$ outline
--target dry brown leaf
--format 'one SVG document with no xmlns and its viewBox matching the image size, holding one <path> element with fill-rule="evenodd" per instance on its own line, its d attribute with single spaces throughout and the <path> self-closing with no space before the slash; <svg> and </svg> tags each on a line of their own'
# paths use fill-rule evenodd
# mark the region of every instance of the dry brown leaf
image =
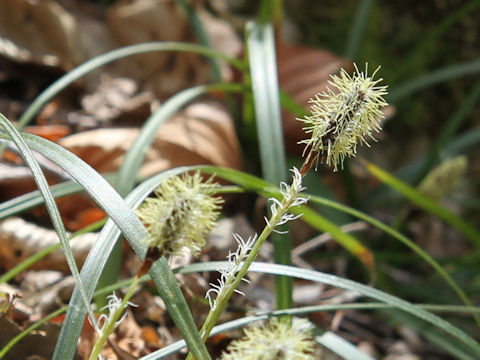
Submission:
<svg viewBox="0 0 480 360">
<path fill-rule="evenodd" d="M 241 168 L 239 147 L 231 117 L 221 105 L 212 102 L 192 104 L 161 126 L 150 149 L 146 153 L 146 159 L 140 170 L 140 176 L 151 176 L 165 169 L 184 165 L 207 164 L 236 168 Z M 87 162 L 99 172 L 112 172 L 118 169 L 123 160 L 125 152 L 129 149 L 139 133 L 139 129 L 124 129 L 101 129 L 80 133 L 61 139 L 60 144 Z"/>
<path fill-rule="evenodd" d="M 46 229 L 17 217 L 11 217 L 0 222 L 0 262 L 4 269 L 9 269 L 34 254 L 60 242 L 55 231 Z M 87 233 L 79 236 L 70 243 L 78 265 L 81 266 L 98 235 L 94 233 Z M 36 269 L 44 269 L 57 270 L 65 272 L 69 271 L 63 252 L 61 250 L 57 250 L 35 263 L 31 268 Z"/>
<path fill-rule="evenodd" d="M 23 338 L 5 355 L 4 359 L 9 360 L 13 360 L 33 358 L 38 359 L 51 359 L 60 330 L 60 326 L 56 324 L 48 323 L 43 325 L 35 331 L 27 335 Z M 0 348 L 2 348 L 12 339 L 21 333 L 22 329 L 3 315 L 0 315 L 0 344 Z M 78 359 L 77 355 L 74 359 Z"/>
<path fill-rule="evenodd" d="M 85 60 L 85 56 L 82 52 L 82 47 L 77 46 L 80 42 L 80 30 L 73 16 L 69 13 L 56 2 L 47 0 L 38 1 L 18 0 L 2 0 L 0 4 L 0 37 L 8 39 L 16 46 L 22 48 L 18 52 L 19 56 L 23 54 L 22 60 L 25 60 L 25 51 L 31 52 L 32 59 L 41 58 L 43 63 L 48 62 L 52 65 L 59 63 L 66 69 L 70 68 Z"/>
<path fill-rule="evenodd" d="M 138 85 L 133 79 L 123 78 L 113 78 L 106 74 L 101 74 L 99 86 L 94 93 L 90 94 L 84 96 L 81 101 L 83 109 L 87 114 L 92 115 L 97 122 L 112 121 L 121 117 L 128 118 L 132 118 L 135 113 L 143 113 L 150 114 L 150 107 L 153 100 L 153 95 L 149 92 L 138 92 Z M 143 115 L 142 120 L 146 117 Z"/>
<path fill-rule="evenodd" d="M 65 70 L 69 70 L 91 58 L 118 47 L 152 41 L 174 41 L 195 43 L 196 39 L 182 9 L 172 0 L 139 0 L 119 1 L 104 12 L 98 7 L 75 1 L 64 0 L 60 3 L 52 0 L 33 1 L 25 0 L 1 0 L 0 5 L 0 53 L 20 62 L 34 62 L 51 65 L 59 65 Z M 184 88 L 203 83 L 208 80 L 210 66 L 204 57 L 186 52 L 154 52 L 125 58 L 101 70 L 115 76 L 124 76 L 142 81 L 142 89 L 151 90 L 160 98 L 166 98 Z M 203 14 L 204 25 L 214 48 L 232 56 L 238 55 L 242 44 L 231 25 Z M 85 86 L 92 90 L 98 85 L 98 76 L 94 75 L 85 77 Z M 222 69 L 223 81 L 231 80 L 233 74 L 223 65 Z"/>
<path fill-rule="evenodd" d="M 116 44 L 122 46 L 151 41 L 172 41 L 195 42 L 189 30 L 189 25 L 181 8 L 171 1 L 145 0 L 128 1 L 121 1 L 108 9 L 107 14 L 107 26 Z M 197 84 L 205 83 L 208 79 L 208 64 L 196 54 L 182 52 L 156 52 L 136 56 L 119 62 L 114 68 L 125 76 L 135 78 L 144 82 L 145 88 L 152 91 L 158 96 L 163 98 L 176 93 L 179 89 Z"/>
<path fill-rule="evenodd" d="M 324 90 L 331 75 L 339 72 L 342 67 L 350 72 L 353 68 L 352 64 L 349 60 L 341 58 L 327 51 L 292 44 L 280 43 L 277 49 L 278 69 L 279 79 L 282 89 L 290 95 L 300 105 L 307 106 L 309 99 L 315 94 Z"/>
<path fill-rule="evenodd" d="M 0 201 L 5 201 L 17 196 L 21 195 L 27 192 L 32 191 L 36 189 L 36 185 L 34 181 L 30 170 L 25 166 L 20 166 L 9 164 L 4 163 L 0 163 L 0 184 L 1 188 L 0 197 Z"/>
<path fill-rule="evenodd" d="M 107 22 L 109 30 L 115 43 L 121 45 L 127 45 L 150 41 L 178 41 L 195 43 L 197 40 L 185 15 L 184 10 L 173 1 L 142 0 L 120 1 L 107 10 Z M 120 67 L 116 68 L 120 73 L 143 81 L 145 88 L 155 93 L 158 97 L 163 98 L 170 96 L 183 88 L 207 82 L 210 66 L 206 59 L 195 54 L 186 52 L 158 52 L 135 56 L 119 63 Z M 214 49 L 231 56 L 236 56 L 240 54 L 242 47 L 242 43 L 233 28 L 228 22 L 216 19 L 211 16 L 200 8 L 195 9 L 201 19 L 211 45 Z M 232 80 L 232 71 L 221 61 L 222 80 L 227 81 Z"/>
<path fill-rule="evenodd" d="M 51 141 L 55 141 L 65 136 L 70 135 L 71 131 L 69 127 L 65 125 L 43 125 L 39 126 L 28 126 L 23 129 L 23 131 L 39 136 Z"/>
<path fill-rule="evenodd" d="M 223 19 L 216 18 L 202 8 L 197 8 L 196 12 L 201 21 L 209 40 L 209 45 L 219 52 L 234 58 L 240 57 L 243 51 L 243 43 L 235 31 L 231 23 Z M 224 61 L 216 60 L 220 66 L 221 76 L 224 81 L 231 81 L 233 78 L 233 70 Z"/>
</svg>

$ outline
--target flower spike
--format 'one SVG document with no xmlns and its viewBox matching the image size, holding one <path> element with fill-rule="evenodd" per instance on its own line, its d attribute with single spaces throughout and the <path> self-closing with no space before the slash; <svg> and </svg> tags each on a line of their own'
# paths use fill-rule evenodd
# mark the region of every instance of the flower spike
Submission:
<svg viewBox="0 0 480 360">
<path fill-rule="evenodd" d="M 381 128 L 380 123 L 384 117 L 381 109 L 387 105 L 383 97 L 387 94 L 387 86 L 380 86 L 376 85 L 384 79 L 373 79 L 380 67 L 375 70 L 372 75 L 368 77 L 368 65 L 366 65 L 365 72 L 360 72 L 355 64 L 355 73 L 351 76 L 342 68 L 339 76 L 332 76 L 326 91 L 310 99 L 311 107 L 311 115 L 299 120 L 306 124 L 304 130 L 312 136 L 308 139 L 298 142 L 306 144 L 304 154 L 308 153 L 301 171 L 302 175 L 306 174 L 313 164 L 317 165 L 319 161 L 324 162 L 337 172 L 339 164 L 342 168 L 345 158 L 355 156 L 357 149 L 357 144 L 364 144 L 368 146 L 367 139 L 373 139 L 372 132 L 378 132 Z"/>
<path fill-rule="evenodd" d="M 146 226 L 148 230 L 148 236 L 145 240 L 151 253 L 157 253 L 157 255 L 181 255 L 186 248 L 190 249 L 193 254 L 197 254 L 205 244 L 205 238 L 215 225 L 223 199 L 213 196 L 218 189 L 218 185 L 209 180 L 203 183 L 200 173 L 187 174 L 166 179 L 155 191 L 156 198 L 147 198 L 143 205 L 137 210 L 137 214 Z"/>
<path fill-rule="evenodd" d="M 244 330 L 245 336 L 238 340 L 234 340 L 228 347 L 226 352 L 222 353 L 221 360 L 275 360 L 279 359 L 286 360 L 314 360 L 313 352 L 315 343 L 311 335 L 312 326 L 306 320 L 294 318 L 291 324 L 276 318 L 272 318 L 267 324 L 259 325 L 251 325 Z"/>
</svg>

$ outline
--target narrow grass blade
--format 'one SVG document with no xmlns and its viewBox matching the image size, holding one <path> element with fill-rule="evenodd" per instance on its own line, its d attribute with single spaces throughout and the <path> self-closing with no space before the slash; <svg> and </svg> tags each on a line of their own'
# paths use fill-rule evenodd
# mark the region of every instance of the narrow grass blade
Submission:
<svg viewBox="0 0 480 360">
<path fill-rule="evenodd" d="M 320 231 L 329 232 L 335 240 L 365 264 L 368 269 L 373 270 L 374 265 L 374 261 L 372 252 L 350 234 L 343 233 L 338 226 L 328 220 L 306 206 L 303 206 L 297 209 L 295 208 L 290 209 L 296 214 L 304 213 L 302 219 Z M 256 192 L 268 198 L 274 196 L 279 196 L 279 189 L 268 182 L 252 175 L 236 170 L 210 166 L 198 167 L 201 171 L 214 174 L 224 179 L 237 184 L 248 190 Z"/>
<path fill-rule="evenodd" d="M 427 253 L 412 241 L 402 234 L 393 228 L 362 212 L 334 201 L 317 196 L 311 195 L 309 201 L 332 208 L 355 217 L 372 225 L 388 234 L 408 247 L 429 264 L 449 285 L 466 305 L 470 307 L 471 303 L 467 296 L 440 264 Z M 256 192 L 266 197 L 273 196 L 279 192 L 272 189 L 272 185 L 264 180 L 254 176 L 237 170 L 214 167 L 198 167 L 202 171 L 216 175 L 241 186 L 250 191 Z M 358 253 L 370 263 L 370 259 L 373 258 L 373 254 L 366 248 L 356 239 L 350 236 L 339 241 L 340 244 L 347 244 L 348 248 L 352 250 L 354 255 Z M 348 235 L 341 232 L 339 228 L 329 222 L 325 223 L 324 219 L 318 219 L 319 223 L 316 222 L 316 216 L 312 216 L 311 221 L 311 226 L 317 226 L 320 230 L 325 231 L 330 228 L 336 234 L 344 234 L 339 236 Z M 327 228 L 320 228 L 321 224 L 326 224 Z M 314 213 L 313 210 L 307 209 L 308 213 L 318 214 Z M 474 314 L 475 317 L 479 323 L 478 314 Z M 299 210 L 298 213 L 302 212 L 304 210 Z"/>
<path fill-rule="evenodd" d="M 280 101 L 283 108 L 288 111 L 300 118 L 302 118 L 308 115 L 309 115 L 309 113 L 304 107 L 299 104 L 288 94 L 284 91 L 280 89 Z"/>
<path fill-rule="evenodd" d="M 361 0 L 357 6 L 357 11 L 349 34 L 347 43 L 344 55 L 349 59 L 354 60 L 361 42 L 364 31 L 373 2 L 373 0 Z"/>
<path fill-rule="evenodd" d="M 137 174 L 146 154 L 146 150 L 150 147 L 155 137 L 155 134 L 158 128 L 190 101 L 199 96 L 206 93 L 215 91 L 236 92 L 241 92 L 243 88 L 241 84 L 212 84 L 210 85 L 202 85 L 184 90 L 173 96 L 169 99 L 153 114 L 147 119 L 135 141 L 126 153 L 125 158 L 119 170 L 116 182 L 116 189 L 121 195 L 125 195 L 133 188 Z"/>
<path fill-rule="evenodd" d="M 470 350 L 457 340 L 452 338 L 436 327 L 426 325 L 424 322 L 416 317 L 409 315 L 397 310 L 384 311 L 388 314 L 388 321 L 394 326 L 407 326 L 417 333 L 421 334 L 426 339 L 437 346 L 443 349 L 452 355 L 454 359 L 463 360 L 476 360 L 479 358 L 472 354 Z"/>
<path fill-rule="evenodd" d="M 194 8 L 195 5 L 187 2 L 186 0 L 179 0 L 178 2 L 185 12 L 188 18 L 188 20 L 198 41 L 199 41 L 201 45 L 211 48 L 210 40 L 208 36 L 200 18 Z M 220 66 L 218 62 L 215 58 L 209 58 L 212 68 L 211 74 L 216 81 L 220 81 L 221 77 L 221 73 Z"/>
<path fill-rule="evenodd" d="M 446 150 L 445 148 L 445 153 L 451 155 L 459 154 L 463 152 L 467 148 L 480 143 L 480 126 L 477 126 L 463 133 L 456 137 L 448 144 Z"/>
<path fill-rule="evenodd" d="M 190 101 L 199 96 L 208 92 L 217 91 L 242 91 L 242 84 L 212 84 L 210 85 L 202 85 L 184 90 L 173 96 L 169 99 L 153 114 L 149 117 L 132 145 L 127 152 L 118 173 L 116 184 L 116 189 L 123 197 L 133 188 L 137 175 L 138 171 L 142 164 L 148 149 L 154 140 L 158 128 Z M 104 273 L 101 278 L 99 283 L 99 287 L 104 287 L 112 284 L 118 280 L 118 274 L 121 264 L 121 245 L 117 244 L 112 253 Z M 97 305 L 104 306 L 106 301 L 104 298 L 96 298 Z"/>
<path fill-rule="evenodd" d="M 254 23 L 249 23 L 247 27 L 247 40 L 250 71 L 256 118 L 262 168 L 263 175 L 266 180 L 273 183 L 278 183 L 285 180 L 287 174 L 281 117 L 275 50 L 273 28 L 269 25 L 261 25 Z"/>
<path fill-rule="evenodd" d="M 267 320 L 273 316 L 293 315 L 292 316 L 319 312 L 345 310 L 387 310 L 395 308 L 391 305 L 382 303 L 343 303 L 339 304 L 326 304 L 285 309 L 269 312 L 259 313 L 224 323 L 215 327 L 210 335 L 210 337 L 220 333 L 244 326 L 257 321 Z M 10 349 L 22 338 L 29 333 L 51 319 L 66 312 L 68 306 L 63 306 L 28 328 L 20 336 L 13 339 L 4 347 L 9 347 L 5 352 L 3 348 L 1 354 L 5 354 Z M 153 359 L 161 359 L 173 354 L 186 347 L 185 340 L 180 340 L 152 353 L 140 358 L 140 360 Z M 458 313 L 480 312 L 480 308 L 467 308 L 462 306 L 421 304 L 413 304 L 429 311 Z M 460 359 L 471 360 L 476 359 L 465 352 L 464 348 L 459 349 L 458 344 L 452 344 L 450 339 L 446 339 L 444 335 L 440 341 L 449 341 L 449 345 L 445 348 Z M 106 294 L 118 289 L 129 286 L 132 280 L 130 279 L 116 284 L 112 287 L 99 290 L 94 294 Z M 423 334 L 434 342 L 436 339 L 430 336 L 430 332 L 426 333 L 423 328 Z M 147 275 L 141 279 L 141 283 L 147 281 L 151 278 Z M 189 269 L 183 267 L 182 272 L 185 274 L 189 273 Z M 441 347 L 442 343 L 437 342 Z M 448 348 L 453 346 L 453 350 Z"/>
<path fill-rule="evenodd" d="M 20 134 L 16 129 L 4 115 L 0 113 L 0 124 L 5 130 L 8 135 L 19 150 L 23 160 L 32 172 L 34 180 L 42 195 L 45 200 L 46 207 L 54 228 L 59 238 L 67 263 L 76 283 L 76 287 L 79 289 L 83 303 L 91 320 L 95 323 L 95 318 L 90 306 L 90 302 L 86 294 L 72 250 L 69 243 L 67 234 L 57 205 L 50 191 L 48 183 L 38 163 L 30 149 Z"/>
<path fill-rule="evenodd" d="M 476 60 L 469 62 L 450 66 L 434 71 L 428 74 L 406 82 L 406 83 L 392 89 L 387 97 L 387 102 L 393 103 L 422 89 L 427 87 L 444 81 L 474 74 L 480 72 L 480 60 Z"/>
<path fill-rule="evenodd" d="M 165 259 L 161 258 L 149 272 L 159 293 L 166 305 L 168 311 L 189 347 L 198 359 L 209 359 L 208 353 L 199 335 L 195 324 L 176 281 Z M 96 284 L 105 265 L 108 255 L 121 234 L 119 230 L 112 221 L 108 221 L 91 251 L 92 255 L 88 257 L 82 269 L 82 276 L 92 280 Z M 128 195 L 125 201 L 133 208 L 135 208 L 166 178 L 189 170 L 189 168 L 178 168 L 158 175 L 144 182 Z M 71 307 L 65 322 L 75 324 L 60 334 L 67 342 L 71 337 L 78 338 L 83 321 L 84 313 L 81 309 Z M 146 249 L 142 242 L 146 234 L 145 230 L 142 226 L 140 235 L 131 241 L 131 245 L 138 255 L 143 257 Z M 70 305 L 78 303 L 78 295 L 74 292 Z M 64 353 L 63 349 L 59 349 L 56 359 L 63 359 Z M 89 295 L 93 294 L 93 287 Z M 56 346 L 59 348 L 60 340 Z"/>
<path fill-rule="evenodd" d="M 24 134 L 24 138 L 30 147 L 56 163 L 81 184 L 96 202 L 103 208 L 113 221 L 108 221 L 102 231 L 105 235 L 98 239 L 88 256 L 82 269 L 81 277 L 88 299 L 92 296 L 106 260 L 121 232 L 111 235 L 118 226 L 138 255 L 143 259 L 146 249 L 141 243 L 147 232 L 143 225 L 128 205 L 108 183 L 105 179 L 84 162 L 74 155 L 56 144 L 30 134 Z M 195 324 L 176 281 L 163 257 L 155 269 L 160 269 L 163 273 L 154 275 L 160 295 L 165 297 L 164 299 L 171 316 L 189 345 L 190 349 L 198 359 L 208 359 L 209 355 L 199 335 Z M 71 299 L 69 312 L 59 337 L 53 359 L 64 360 L 73 358 L 86 311 L 82 303 L 82 298 L 77 286 Z M 150 193 L 151 187 L 141 194 L 145 197 Z"/>
<path fill-rule="evenodd" d="M 34 264 L 50 254 L 55 251 L 61 248 L 62 245 L 59 243 L 39 251 L 24 260 L 20 263 L 9 270 L 5 273 L 0 276 L 0 284 L 11 280 L 19 274 L 27 269 Z M 99 229 L 101 227 L 105 224 L 106 220 L 103 219 L 91 224 L 84 228 L 70 235 L 69 240 L 70 242 L 82 234 Z"/>
<path fill-rule="evenodd" d="M 339 356 L 343 359 L 348 360 L 375 360 L 370 355 L 360 350 L 354 345 L 343 338 L 330 331 L 328 331 L 320 336 L 315 337 L 315 341 L 328 349 Z"/>
<path fill-rule="evenodd" d="M 303 214 L 301 219 L 313 227 L 319 230 L 330 234 L 334 238 L 336 242 L 342 246 L 361 261 L 366 266 L 369 271 L 373 273 L 375 269 L 375 264 L 374 255 L 371 250 L 366 247 L 357 239 L 351 235 L 343 232 L 337 225 L 331 222 L 307 206 L 299 206 L 301 207 L 291 209 L 292 213 L 297 214 Z"/>
<path fill-rule="evenodd" d="M 480 127 L 475 127 L 459 134 L 449 141 L 442 149 L 442 157 L 452 157 L 456 155 L 468 153 L 470 147 L 474 146 L 480 142 Z M 411 183 L 415 182 L 415 175 L 421 172 L 422 167 L 427 161 L 427 154 L 419 154 L 418 158 L 412 161 L 397 172 L 396 176 L 404 181 Z M 372 202 L 376 202 L 377 198 L 386 193 L 386 191 L 381 191 L 379 195 L 374 199 L 372 199 Z M 469 97 L 462 103 L 462 107 L 474 94 L 472 92 Z"/>
<path fill-rule="evenodd" d="M 280 101 L 273 26 L 267 23 L 250 22 L 247 26 L 247 41 L 249 62 L 257 130 L 263 176 L 267 181 L 276 184 L 286 180 L 287 171 L 283 138 Z M 272 234 L 275 263 L 291 264 L 291 238 L 287 235 Z M 278 308 L 286 308 L 292 305 L 292 280 L 284 277 L 276 277 L 276 296 Z"/>
<path fill-rule="evenodd" d="M 25 211 L 41 204 L 45 202 L 39 189 L 31 192 L 21 195 L 0 204 L 0 220 L 10 216 L 12 216 Z M 84 190 L 82 186 L 77 183 L 71 182 L 65 182 L 50 186 L 50 192 L 54 198 L 59 198 L 80 192 Z M 112 181 L 114 177 L 110 175 L 103 175 L 108 181 Z"/>
<path fill-rule="evenodd" d="M 446 124 L 443 128 L 440 134 L 430 148 L 425 160 L 423 161 L 423 165 L 416 179 L 415 183 L 420 182 L 438 160 L 440 158 L 440 154 L 447 146 L 451 139 L 460 127 L 477 103 L 480 97 L 480 83 L 478 83 L 464 100 L 452 116 L 451 116 Z"/>
<path fill-rule="evenodd" d="M 109 63 L 126 57 L 149 52 L 168 51 L 174 51 L 191 52 L 210 57 L 221 59 L 240 70 L 244 69 L 244 65 L 242 61 L 232 58 L 209 47 L 189 43 L 175 42 L 151 42 L 128 46 L 110 51 L 89 60 L 66 74 L 56 81 L 41 93 L 32 103 L 19 120 L 17 127 L 20 129 L 30 122 L 33 117 L 40 111 L 43 106 L 62 90 L 80 78 L 98 68 Z"/>
<path fill-rule="evenodd" d="M 456 23 L 461 20 L 467 15 L 477 9 L 480 5 L 480 1 L 476 0 L 472 0 L 461 4 L 460 4 L 442 21 L 437 24 L 430 30 L 423 37 L 417 44 L 414 50 L 409 53 L 403 60 L 395 71 L 395 76 L 398 78 L 402 78 L 412 67 L 420 59 L 425 56 L 429 56 L 426 50 L 431 50 L 436 44 L 443 34 L 447 33 L 450 28 Z M 435 55 L 435 51 L 430 52 Z"/>
<path fill-rule="evenodd" d="M 256 322 L 270 319 L 273 316 L 291 315 L 292 316 L 319 312 L 343 310 L 365 310 L 388 309 L 393 309 L 394 306 L 383 303 L 345 303 L 343 304 L 326 304 L 286 309 L 262 313 L 257 313 L 251 316 L 247 316 L 218 325 L 212 331 L 209 337 L 228 331 Z M 186 346 L 185 342 L 180 340 L 152 353 L 140 358 L 140 360 L 153 360 L 162 359 L 177 352 Z M 432 307 L 437 308 L 433 305 L 414 304 L 427 310 Z M 190 267 L 188 266 L 180 270 L 186 274 L 192 272 Z M 472 357 L 467 357 L 468 360 L 475 359 Z"/>
<path fill-rule="evenodd" d="M 26 336 L 41 326 L 64 312 L 66 308 L 60 308 L 45 317 L 39 321 L 38 321 L 33 324 L 16 336 L 5 345 L 0 351 L 0 359 L 2 359 L 11 348 Z"/>
<path fill-rule="evenodd" d="M 392 175 L 369 162 L 365 162 L 367 170 L 380 181 L 384 183 L 397 191 L 408 199 L 414 204 L 428 212 L 437 216 L 455 228 L 474 244 L 475 246 L 480 248 L 480 233 L 468 223 L 434 201 L 423 195 L 414 188 L 396 178 Z"/>
<path fill-rule="evenodd" d="M 462 330 L 430 312 L 425 310 L 420 307 L 394 296 L 369 286 L 336 276 L 315 271 L 277 264 L 254 262 L 250 268 L 250 271 L 266 274 L 289 276 L 305 280 L 321 283 L 348 290 L 357 292 L 365 296 L 387 304 L 391 305 L 395 308 L 410 314 L 444 331 L 451 336 L 465 345 L 478 357 L 480 357 L 480 344 Z M 209 262 L 189 265 L 182 269 L 181 268 L 179 273 L 190 272 L 215 271 L 222 266 L 225 266 L 226 262 Z"/>
<path fill-rule="evenodd" d="M 312 202 L 330 207 L 351 215 L 372 225 L 388 234 L 408 247 L 432 267 L 445 281 L 455 292 L 459 297 L 468 307 L 473 306 L 465 293 L 454 280 L 443 268 L 439 263 L 426 252 L 411 240 L 393 228 L 362 212 L 334 201 L 315 196 L 310 196 L 310 202 Z M 480 319 L 478 314 L 473 314 L 478 324 L 480 323 Z"/>
</svg>

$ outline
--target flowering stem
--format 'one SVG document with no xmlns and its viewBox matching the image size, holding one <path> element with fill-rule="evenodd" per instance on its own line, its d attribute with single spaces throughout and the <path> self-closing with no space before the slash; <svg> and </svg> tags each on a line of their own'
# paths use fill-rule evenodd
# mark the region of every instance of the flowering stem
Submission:
<svg viewBox="0 0 480 360">
<path fill-rule="evenodd" d="M 315 162 L 316 162 L 318 158 L 318 154 L 312 156 L 311 152 L 310 154 L 309 152 L 308 154 L 302 165 L 301 169 L 300 167 L 300 172 L 303 178 L 305 176 L 312 167 Z"/>
<path fill-rule="evenodd" d="M 239 257 L 236 261 L 240 262 L 239 269 L 235 274 L 235 276 L 227 277 L 225 283 L 219 291 L 214 303 L 200 331 L 204 343 L 207 340 L 213 328 L 216 324 L 220 316 L 227 305 L 230 298 L 244 277 L 247 273 L 249 268 L 258 255 L 261 247 L 277 226 L 286 222 L 285 217 L 290 207 L 299 205 L 297 195 L 302 190 L 301 183 L 302 177 L 296 168 L 294 174 L 294 180 L 287 190 L 282 192 L 283 197 L 282 201 L 274 202 L 278 205 L 269 218 L 265 227 L 248 254 L 247 258 L 242 262 L 243 258 Z M 193 355 L 189 353 L 187 360 L 193 359 Z"/>
<path fill-rule="evenodd" d="M 97 360 L 105 344 L 109 337 L 114 331 L 117 326 L 118 326 L 118 322 L 128 304 L 129 299 L 131 298 L 140 280 L 141 276 L 136 275 L 133 279 L 120 305 L 115 310 L 113 316 L 109 317 L 108 321 L 103 327 L 100 336 L 95 343 L 91 353 L 88 360 Z"/>
</svg>

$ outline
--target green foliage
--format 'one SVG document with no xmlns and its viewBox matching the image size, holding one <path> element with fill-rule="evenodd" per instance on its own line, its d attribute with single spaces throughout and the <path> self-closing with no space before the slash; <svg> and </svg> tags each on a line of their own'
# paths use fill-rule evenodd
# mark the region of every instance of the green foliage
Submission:
<svg viewBox="0 0 480 360">
<path fill-rule="evenodd" d="M 127 56 L 154 51 L 192 52 L 209 57 L 218 78 L 217 60 L 224 60 L 244 74 L 245 84 L 207 84 L 183 90 L 168 100 L 146 122 L 117 174 L 110 176 L 99 174 L 76 156 L 52 142 L 18 131 L 6 117 L 0 115 L 1 139 L 14 143 L 34 175 L 39 191 L 24 195 L 0 205 L 0 220 L 45 202 L 76 284 L 55 350 L 54 359 L 73 359 L 86 313 L 96 323 L 90 305 L 104 268 L 109 276 L 96 296 L 130 284 L 129 289 L 102 341 L 106 341 L 122 313 L 134 288 L 150 277 L 183 339 L 142 359 L 160 359 L 188 346 L 190 359 L 210 359 L 204 341 L 213 334 L 274 316 L 283 317 L 272 321 L 269 327 L 257 327 L 246 331 L 254 341 L 269 329 L 276 335 L 283 334 L 287 340 L 298 334 L 287 316 L 342 309 L 385 310 L 392 321 L 417 329 L 427 338 L 458 358 L 471 359 L 480 358 L 480 343 L 452 319 L 432 314 L 436 311 L 459 311 L 473 315 L 479 324 L 478 309 L 472 306 L 468 296 L 478 295 L 478 287 L 470 286 L 480 245 L 480 232 L 471 222 L 442 204 L 438 183 L 425 180 L 419 189 L 393 173 L 399 167 L 390 162 L 385 171 L 371 161 L 363 161 L 368 174 L 349 166 L 345 192 L 356 195 L 355 209 L 337 200 L 339 191 L 331 191 L 333 200 L 305 194 L 302 180 L 319 154 L 325 152 L 325 162 L 336 170 L 346 156 L 355 155 L 357 145 L 379 128 L 386 89 L 366 74 L 351 77 L 344 71 L 332 81 L 340 93 L 329 91 L 314 101 L 313 116 L 302 114 L 313 137 L 304 141 L 310 148 L 300 172 L 294 168 L 292 180 L 288 181 L 282 126 L 281 105 L 300 114 L 303 110 L 279 89 L 275 53 L 276 28 L 282 21 L 282 4 L 277 1 L 264 1 L 257 21 L 248 23 L 246 31 L 247 61 L 234 60 L 210 48 L 201 23 L 185 0 L 181 3 L 204 45 L 168 42 L 140 44 L 114 50 L 89 61 L 68 73 L 42 92 L 30 106 L 17 124 L 19 130 L 32 120 L 42 107 L 62 90 L 94 69 Z M 258 237 L 252 234 L 248 241 L 234 235 L 240 248 L 232 249 L 227 262 L 203 262 L 175 270 L 179 273 L 220 271 L 220 281 L 207 296 L 212 307 L 200 331 L 165 256 L 154 263 L 147 276 L 119 283 L 117 267 L 106 264 L 111 253 L 118 266 L 119 258 L 114 249 L 121 236 L 125 237 L 140 259 L 144 260 L 147 250 L 145 240 L 156 229 L 171 240 L 179 234 L 186 240 L 197 240 L 195 253 L 207 232 L 197 231 L 198 224 L 183 226 L 184 222 L 196 217 L 211 228 L 215 217 L 208 212 L 218 210 L 218 199 L 191 212 L 195 201 L 190 190 L 201 187 L 199 175 L 187 185 L 168 190 L 178 175 L 196 170 L 215 175 L 239 186 L 208 188 L 208 197 L 214 192 L 251 192 L 269 199 L 270 210 L 264 228 Z M 334 31 L 323 22 L 315 27 L 328 35 L 329 48 L 375 65 L 381 60 L 387 84 L 391 79 L 392 89 L 387 99 L 397 106 L 400 120 L 411 117 L 399 125 L 423 131 L 420 119 L 432 116 L 420 95 L 428 87 L 479 75 L 480 61 L 467 59 L 439 65 L 434 53 L 436 42 L 458 23 L 478 9 L 480 1 L 469 1 L 429 30 L 403 59 L 394 53 L 423 28 L 418 24 L 399 28 L 398 40 L 387 43 L 378 28 L 398 5 L 387 6 L 370 0 L 350 2 L 339 11 Z M 138 171 L 157 129 L 183 106 L 196 97 L 210 92 L 239 93 L 243 96 L 243 122 L 256 137 L 244 139 L 250 144 L 258 144 L 260 165 L 262 175 L 258 177 L 248 172 L 209 166 L 180 167 L 163 172 L 138 184 Z M 395 190 L 427 216 L 438 218 L 470 242 L 475 251 L 466 259 L 437 259 L 406 235 L 407 228 L 395 228 L 376 218 L 382 212 L 405 219 L 413 208 L 397 198 L 398 207 L 383 209 L 381 200 L 391 201 Z M 469 87 L 470 95 L 459 103 L 446 123 L 438 127 L 439 135 L 419 161 L 406 159 L 409 178 L 418 183 L 446 155 L 463 155 L 480 141 L 479 128 L 468 131 L 455 138 L 479 98 L 479 86 Z M 66 232 L 54 198 L 84 191 L 104 209 L 109 219 L 94 225 L 101 228 L 98 239 L 90 252 L 80 274 L 75 263 Z M 328 233 L 343 250 L 338 253 L 350 266 L 343 277 L 291 266 L 292 247 L 286 224 L 299 217 L 317 231 Z M 244 317 L 220 326 L 216 323 L 248 271 L 276 275 L 277 312 Z M 415 300 L 434 296 L 439 289 L 450 288 L 445 297 L 451 304 L 422 305 L 411 302 L 411 294 L 389 293 L 373 284 L 378 273 L 385 278 L 387 261 L 380 254 L 390 254 L 400 262 L 411 264 L 410 271 L 421 273 L 426 263 L 434 269 L 442 285 L 431 285 L 426 278 L 421 280 L 426 294 L 415 292 Z M 357 292 L 379 302 L 315 306 L 295 309 L 292 300 L 293 278 Z M 326 218 L 323 213 L 305 205 L 306 201 L 340 211 L 347 222 L 354 217 L 370 224 L 372 231 L 363 236 L 342 232 L 341 223 Z M 38 152 L 65 170 L 76 182 L 49 186 L 31 151 Z M 353 344 L 330 332 L 324 332 L 314 340 L 345 358 L 365 358 Z M 358 118 L 365 120 L 345 152 L 335 150 L 334 140 L 339 140 Z M 255 263 L 261 245 L 272 236 L 276 264 Z M 373 283 L 364 285 L 347 278 L 359 263 L 349 261 L 352 256 L 368 269 Z M 1 282 L 8 281 L 60 245 L 36 255 L 0 277 Z M 349 80 L 364 96 L 347 96 L 349 102 L 345 108 L 342 96 Z M 21 338 L 38 327 L 38 323 L 25 330 L 0 351 L 0 359 Z M 358 105 L 372 89 L 379 91 L 365 114 Z M 147 200 L 137 218 L 135 210 L 155 188 L 162 201 Z M 144 209 L 154 202 L 161 205 L 153 217 L 145 215 Z M 415 256 L 393 243 L 392 239 L 407 246 Z M 455 307 L 454 292 L 466 306 Z M 234 352 L 250 347 L 233 343 Z M 61 309 L 41 320 L 46 321 L 66 309 Z M 310 352 L 312 342 L 299 344 Z M 366 183 L 375 177 L 382 185 Z M 100 343 L 92 356 L 96 357 L 102 347 Z M 168 208 L 171 201 L 181 208 Z M 387 162 L 389 157 L 372 156 Z M 470 294 L 461 289 L 467 283 Z M 368 154 L 376 154 L 374 144 Z M 401 134 L 400 141 L 411 141 Z M 303 26 L 316 26 L 306 21 Z M 163 238 L 155 246 L 164 244 Z M 463 171 L 466 162 L 462 156 Z"/>
</svg>

